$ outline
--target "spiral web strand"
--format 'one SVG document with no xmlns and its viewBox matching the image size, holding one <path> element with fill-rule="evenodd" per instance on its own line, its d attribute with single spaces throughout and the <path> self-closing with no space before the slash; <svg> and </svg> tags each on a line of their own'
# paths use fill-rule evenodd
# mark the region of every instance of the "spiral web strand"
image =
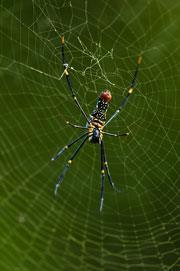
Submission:
<svg viewBox="0 0 180 271">
<path fill-rule="evenodd" d="M 1 114 L 1 143 L 0 230 L 0 269 L 4 271 L 9 270 L 23 271 L 36 270 L 150 270 L 155 271 L 168 270 L 179 271 L 179 204 L 180 132 L 179 77 L 180 48 L 178 38 L 180 26 L 179 14 L 180 6 L 178 1 L 135 1 L 97 1 L 96 6 L 93 1 L 64 1 L 35 0 L 31 1 L 0 1 L 0 26 L 1 39 L 0 64 L 1 88 L 0 94 Z M 107 127 L 109 132 L 130 132 L 127 138 L 109 138 L 104 136 L 108 162 L 114 184 L 123 192 L 116 194 L 105 180 L 104 210 L 99 216 L 98 205 L 100 186 L 100 148 L 87 143 L 73 163 L 58 192 L 57 198 L 53 193 L 56 180 L 72 150 L 52 164 L 50 160 L 60 148 L 79 136 L 79 131 L 66 125 L 66 120 L 84 126 L 84 120 L 73 101 L 68 91 L 63 73 L 60 49 L 60 37 L 63 33 L 66 40 L 65 46 L 69 68 L 76 94 L 88 116 L 92 112 L 99 94 L 104 88 L 112 91 L 113 99 L 108 113 L 110 117 L 126 94 L 134 72 L 137 56 L 142 53 L 143 59 L 139 72 L 138 83 L 130 100 L 119 116 Z"/>
</svg>

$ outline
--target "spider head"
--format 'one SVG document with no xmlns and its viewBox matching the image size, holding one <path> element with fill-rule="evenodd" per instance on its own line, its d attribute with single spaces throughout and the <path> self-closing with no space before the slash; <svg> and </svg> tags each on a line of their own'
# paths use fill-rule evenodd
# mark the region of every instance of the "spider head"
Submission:
<svg viewBox="0 0 180 271">
<path fill-rule="evenodd" d="M 110 102 L 112 98 L 111 92 L 109 90 L 105 90 L 100 94 L 100 98 L 106 102 Z"/>
</svg>

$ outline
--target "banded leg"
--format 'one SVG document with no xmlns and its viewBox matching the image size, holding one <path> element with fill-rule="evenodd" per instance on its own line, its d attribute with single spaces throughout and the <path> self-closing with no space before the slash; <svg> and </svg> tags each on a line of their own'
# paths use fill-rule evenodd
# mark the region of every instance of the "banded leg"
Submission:
<svg viewBox="0 0 180 271">
<path fill-rule="evenodd" d="M 104 152 L 103 143 L 101 140 L 101 185 L 100 200 L 100 212 L 102 211 L 104 199 L 104 187 L 105 177 L 104 162 Z"/>
<path fill-rule="evenodd" d="M 86 126 L 82 126 L 70 123 L 69 121 L 66 121 L 66 124 L 72 126 L 70 127 L 76 128 L 87 129 L 87 127 Z"/>
<path fill-rule="evenodd" d="M 105 126 L 111 122 L 120 112 L 125 106 L 129 98 L 133 91 L 136 84 L 136 81 L 139 69 L 139 65 L 141 64 L 142 58 L 143 57 L 139 56 L 137 62 L 136 70 L 135 70 L 133 78 L 129 89 L 127 94 L 123 100 L 122 101 L 119 107 L 115 112 L 109 119 L 105 124 L 104 126 Z"/>
<path fill-rule="evenodd" d="M 61 41 L 62 47 L 61 46 L 62 61 L 64 69 L 64 74 L 65 74 L 68 87 L 71 92 L 72 98 L 73 98 L 75 102 L 82 114 L 88 122 L 89 124 L 89 120 L 87 116 L 79 102 L 75 94 L 72 84 L 72 82 L 71 82 L 68 70 L 68 62 L 67 64 L 65 60 L 64 45 L 64 36 L 61 37 Z"/>
<path fill-rule="evenodd" d="M 62 148 L 54 157 L 52 157 L 51 161 L 55 161 L 56 160 L 69 148 L 78 141 L 85 136 L 89 134 L 87 132 L 85 133 L 70 143 Z"/>
<path fill-rule="evenodd" d="M 62 182 L 64 177 L 66 173 L 69 169 L 70 165 L 71 164 L 73 160 L 79 152 L 80 150 L 81 149 L 88 138 L 88 136 L 85 137 L 85 138 L 78 147 L 69 159 L 67 163 L 67 165 L 66 163 L 61 174 L 58 178 L 55 188 L 55 191 L 54 192 L 56 196 L 59 187 Z"/>
<path fill-rule="evenodd" d="M 105 170 L 106 170 L 109 182 L 113 189 L 117 192 L 121 192 L 122 191 L 117 188 L 116 187 L 113 181 L 112 182 L 112 178 L 109 170 L 108 163 L 106 158 L 106 154 L 104 145 L 103 140 L 101 143 L 103 151 L 104 156 L 103 158 L 105 159 L 103 159 Z"/>
<path fill-rule="evenodd" d="M 102 131 L 102 133 L 109 136 L 113 136 L 117 137 L 122 136 L 128 136 L 129 135 L 128 131 L 127 133 L 120 134 L 118 131 L 115 135 L 115 133 L 111 133 Z"/>
</svg>

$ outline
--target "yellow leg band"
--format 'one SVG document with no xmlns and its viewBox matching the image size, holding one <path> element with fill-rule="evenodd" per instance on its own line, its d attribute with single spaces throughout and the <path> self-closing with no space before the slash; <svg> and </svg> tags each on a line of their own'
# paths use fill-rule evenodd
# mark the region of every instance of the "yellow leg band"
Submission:
<svg viewBox="0 0 180 271">
<path fill-rule="evenodd" d="M 133 88 L 130 88 L 128 92 L 129 93 L 131 94 L 133 92 Z"/>
<path fill-rule="evenodd" d="M 67 77 L 69 74 L 66 68 L 64 71 L 64 72 Z"/>
<path fill-rule="evenodd" d="M 138 65 L 141 64 L 142 58 L 142 56 L 139 56 L 138 58 L 138 62 L 137 60 Z"/>
<path fill-rule="evenodd" d="M 64 44 L 64 36 L 61 36 L 61 43 Z"/>
</svg>

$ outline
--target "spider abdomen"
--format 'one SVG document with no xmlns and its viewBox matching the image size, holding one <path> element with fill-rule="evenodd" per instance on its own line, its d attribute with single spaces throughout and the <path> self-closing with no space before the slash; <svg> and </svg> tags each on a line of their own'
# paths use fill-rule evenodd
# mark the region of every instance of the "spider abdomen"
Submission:
<svg viewBox="0 0 180 271">
<path fill-rule="evenodd" d="M 100 98 L 99 98 L 98 102 L 97 102 L 95 110 L 93 111 L 91 115 L 95 118 L 101 120 L 101 121 L 105 121 L 106 119 L 106 113 L 109 105 L 108 102 L 105 101 Z"/>
</svg>

